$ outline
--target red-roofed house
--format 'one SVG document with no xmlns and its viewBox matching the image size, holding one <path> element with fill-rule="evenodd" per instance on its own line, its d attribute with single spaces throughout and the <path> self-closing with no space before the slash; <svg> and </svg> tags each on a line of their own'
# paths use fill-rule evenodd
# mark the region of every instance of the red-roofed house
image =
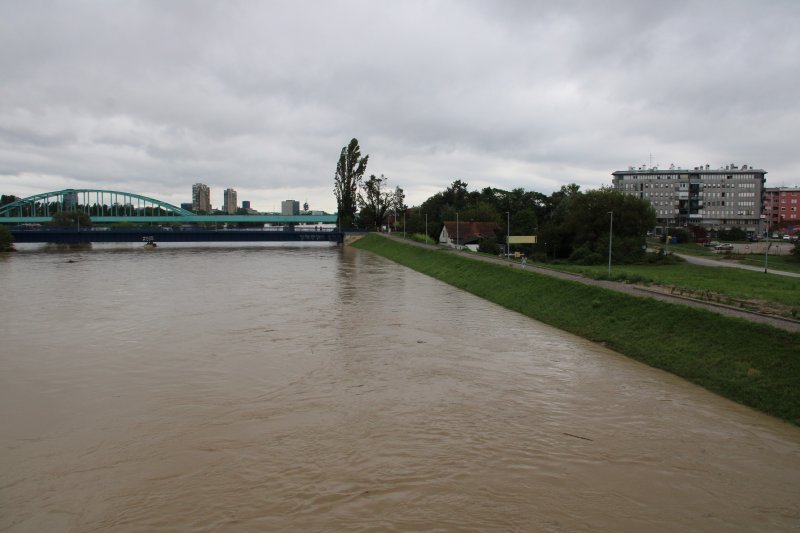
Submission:
<svg viewBox="0 0 800 533">
<path fill-rule="evenodd" d="M 498 224 L 494 222 L 479 222 L 471 221 L 467 222 L 445 221 L 439 239 L 439 243 L 460 249 L 466 247 L 473 251 L 477 251 L 478 245 L 480 240 L 486 238 L 496 238 L 496 233 L 499 228 Z"/>
</svg>

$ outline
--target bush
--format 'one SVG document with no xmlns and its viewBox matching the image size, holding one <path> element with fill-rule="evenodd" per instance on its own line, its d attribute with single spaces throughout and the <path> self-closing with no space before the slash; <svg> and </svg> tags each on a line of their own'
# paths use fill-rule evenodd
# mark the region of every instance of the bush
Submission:
<svg viewBox="0 0 800 533">
<path fill-rule="evenodd" d="M 719 230 L 717 233 L 717 237 L 719 240 L 742 241 L 747 240 L 747 233 L 743 230 L 739 228 L 733 228 L 725 230 Z"/>
<path fill-rule="evenodd" d="M 669 236 L 674 237 L 677 241 L 677 243 L 685 243 L 689 242 L 689 234 L 686 230 L 678 228 L 674 228 L 669 230 Z M 666 236 L 662 234 L 661 242 L 666 242 Z"/>
<path fill-rule="evenodd" d="M 490 254 L 495 255 L 500 253 L 500 247 L 498 243 L 496 238 L 492 237 L 493 238 L 482 238 L 479 242 L 478 252 Z"/>
<path fill-rule="evenodd" d="M 569 259 L 570 262 L 583 265 L 595 265 L 603 263 L 607 258 L 600 254 L 592 250 L 587 242 L 575 250 L 574 250 Z"/>
<path fill-rule="evenodd" d="M 11 234 L 9 230 L 4 224 L 0 224 L 0 251 L 10 251 L 14 249 L 13 245 L 14 241 L 13 235 Z"/>
</svg>

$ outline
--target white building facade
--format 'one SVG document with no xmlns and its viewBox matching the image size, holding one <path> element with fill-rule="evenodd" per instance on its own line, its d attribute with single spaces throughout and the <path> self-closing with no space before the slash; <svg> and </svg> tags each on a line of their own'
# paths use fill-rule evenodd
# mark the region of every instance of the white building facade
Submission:
<svg viewBox="0 0 800 533">
<path fill-rule="evenodd" d="M 763 233 L 762 209 L 766 170 L 749 167 L 732 165 L 713 170 L 707 166 L 690 169 L 671 168 L 664 171 L 657 168 L 631 167 L 627 170 L 613 172 L 613 187 L 617 190 L 649 201 L 656 213 L 657 222 L 654 230 L 656 234 L 665 234 L 671 228 L 685 228 L 690 225 L 700 226 L 708 230 L 740 228 L 750 235 L 759 235 Z"/>
</svg>

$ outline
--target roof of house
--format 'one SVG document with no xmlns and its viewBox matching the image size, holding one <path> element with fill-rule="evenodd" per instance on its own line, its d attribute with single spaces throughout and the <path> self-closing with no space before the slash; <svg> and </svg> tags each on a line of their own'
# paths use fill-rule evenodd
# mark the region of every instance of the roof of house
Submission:
<svg viewBox="0 0 800 533">
<path fill-rule="evenodd" d="M 444 224 L 448 237 L 455 243 L 458 236 L 458 244 L 464 244 L 478 241 L 483 238 L 491 238 L 496 237 L 496 231 L 499 227 L 497 223 L 493 222 L 479 222 L 471 221 L 467 222 L 463 221 L 445 221 Z"/>
</svg>

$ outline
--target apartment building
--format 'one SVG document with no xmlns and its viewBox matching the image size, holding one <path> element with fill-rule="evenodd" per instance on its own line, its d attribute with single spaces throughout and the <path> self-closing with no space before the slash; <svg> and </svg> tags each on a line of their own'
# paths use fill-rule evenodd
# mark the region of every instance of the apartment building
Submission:
<svg viewBox="0 0 800 533">
<path fill-rule="evenodd" d="M 224 191 L 223 210 L 226 214 L 236 214 L 238 208 L 237 203 L 237 191 L 231 188 L 229 188 Z"/>
<path fill-rule="evenodd" d="M 293 200 L 286 200 L 281 202 L 281 215 L 299 215 L 300 211 L 300 206 L 299 201 Z"/>
<path fill-rule="evenodd" d="M 761 216 L 766 171 L 745 165 L 739 167 L 733 164 L 713 170 L 709 165 L 685 169 L 671 165 L 669 169 L 662 170 L 655 167 L 648 168 L 642 167 L 612 172 L 613 187 L 617 190 L 649 201 L 656 213 L 657 222 L 654 230 L 656 234 L 667 233 L 669 228 L 697 225 L 710 230 L 739 228 L 752 235 L 761 235 L 765 229 Z"/>
<path fill-rule="evenodd" d="M 211 210 L 210 193 L 210 188 L 205 184 L 201 183 L 197 183 L 192 186 L 192 210 L 196 212 L 201 211 L 207 212 Z"/>
<path fill-rule="evenodd" d="M 764 219 L 766 224 L 771 228 L 786 230 L 790 228 L 795 228 L 789 231 L 795 232 L 800 223 L 800 187 L 781 187 L 777 188 L 766 188 L 764 193 L 763 208 Z"/>
</svg>

